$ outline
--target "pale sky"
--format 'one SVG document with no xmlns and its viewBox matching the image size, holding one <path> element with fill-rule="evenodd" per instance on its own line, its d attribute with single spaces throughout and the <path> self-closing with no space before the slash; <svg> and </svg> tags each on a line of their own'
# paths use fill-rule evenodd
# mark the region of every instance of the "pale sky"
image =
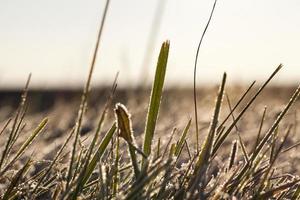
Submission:
<svg viewBox="0 0 300 200">
<path fill-rule="evenodd" d="M 70 86 L 77 86 L 82 84 L 86 78 L 100 20 L 105 2 L 100 0 L 0 0 L 0 82 L 1 88 L 22 86 L 29 72 L 33 73 L 32 82 L 33 86 L 45 87 Z M 247 84 L 252 80 L 264 80 L 281 62 L 285 66 L 275 81 L 277 84 L 286 83 L 297 83 L 300 76 L 300 6 L 300 0 L 219 0 L 210 26 L 200 51 L 197 76 L 200 84 L 215 83 L 221 79 L 221 74 L 226 71 L 231 82 L 242 81 Z M 141 74 L 146 72 L 141 66 L 143 61 L 154 15 L 158 0 L 111 0 L 110 7 L 101 43 L 100 51 L 93 80 L 94 85 L 101 84 L 110 85 L 116 72 L 120 71 L 120 84 L 136 85 L 141 79 Z M 214 1 L 210 0 L 166 0 L 166 3 L 160 28 L 154 44 L 154 48 L 149 67 L 149 80 L 152 80 L 160 45 L 164 40 L 169 39 L 171 44 L 166 82 L 170 85 L 175 84 L 188 85 L 192 83 L 194 57 L 198 42 L 204 28 Z"/>
</svg>

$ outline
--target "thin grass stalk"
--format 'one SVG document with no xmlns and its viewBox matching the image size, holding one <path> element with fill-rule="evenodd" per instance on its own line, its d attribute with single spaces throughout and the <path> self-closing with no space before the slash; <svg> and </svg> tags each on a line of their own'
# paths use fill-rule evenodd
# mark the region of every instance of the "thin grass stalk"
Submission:
<svg viewBox="0 0 300 200">
<path fill-rule="evenodd" d="M 185 145 L 189 156 L 189 160 L 193 159 L 192 158 L 192 157 L 189 145 L 188 144 L 187 140 L 185 140 Z"/>
<path fill-rule="evenodd" d="M 257 194 L 259 195 L 263 190 L 268 178 L 269 178 L 269 174 L 271 170 L 275 163 L 275 162 L 279 155 L 283 147 L 283 146 L 286 142 L 291 130 L 291 126 L 289 126 L 283 139 L 283 140 L 280 145 L 276 151 L 273 156 L 271 156 L 268 168 L 264 174 L 264 175 L 261 181 Z"/>
<path fill-rule="evenodd" d="M 240 145 L 242 149 L 243 154 L 246 161 L 249 162 L 249 157 L 247 152 L 246 149 L 245 145 L 241 137 L 239 129 L 238 130 L 237 124 L 235 124 L 235 128 L 238 136 Z M 230 101 L 228 94 L 226 94 L 226 97 L 229 109 L 230 109 L 230 111 L 233 121 L 235 121 L 234 113 L 232 111 L 231 113 L 232 109 Z"/>
<path fill-rule="evenodd" d="M 116 156 L 114 165 L 114 169 L 113 184 L 113 197 L 117 197 L 116 196 L 118 192 L 119 186 L 119 180 L 120 182 L 119 175 L 119 158 L 120 160 L 119 151 L 119 137 L 117 137 L 116 148 Z"/>
<path fill-rule="evenodd" d="M 12 194 L 13 190 L 17 187 L 26 171 L 28 170 L 31 165 L 32 161 L 30 158 L 24 165 L 13 177 L 9 185 L 2 198 L 2 200 L 7 200 L 14 196 L 16 194 Z"/>
<path fill-rule="evenodd" d="M 13 118 L 9 118 L 6 122 L 1 131 L 0 132 L 0 137 L 2 135 L 10 123 L 12 119 Z"/>
<path fill-rule="evenodd" d="M 114 94 L 116 90 L 117 84 L 118 72 L 113 83 L 111 91 L 109 97 L 106 102 L 103 110 L 101 115 L 100 116 L 97 126 L 96 131 L 95 131 L 93 139 L 89 147 L 85 161 L 85 166 L 83 169 L 84 172 L 89 162 L 91 156 L 93 152 L 95 146 L 98 140 L 99 134 L 102 128 L 104 121 L 106 117 L 109 106 L 110 106 L 113 99 Z"/>
<path fill-rule="evenodd" d="M 268 199 L 281 192 L 286 190 L 291 187 L 294 186 L 299 183 L 300 180 L 295 180 L 290 182 L 289 182 L 277 187 L 275 187 L 267 191 L 262 193 L 259 197 L 261 199 Z"/>
<path fill-rule="evenodd" d="M 215 138 L 216 129 L 218 124 L 219 116 L 221 109 L 225 87 L 226 81 L 226 77 L 227 77 L 226 73 L 224 73 L 221 85 L 220 86 L 216 102 L 213 116 L 210 127 L 209 132 L 205 141 L 204 142 L 203 146 L 199 155 L 196 165 L 196 171 L 200 171 L 205 167 L 211 156 L 211 152 L 213 147 L 214 138 Z"/>
<path fill-rule="evenodd" d="M 211 152 L 213 147 L 213 143 L 215 138 L 217 126 L 218 124 L 219 116 L 221 109 L 225 87 L 227 74 L 225 72 L 223 75 L 222 82 L 219 88 L 218 94 L 215 105 L 214 110 L 213 118 L 212 118 L 209 131 L 203 144 L 200 152 L 197 156 L 197 160 L 193 176 L 190 181 L 188 190 L 190 194 L 194 194 L 195 191 L 198 186 L 199 188 L 199 184 L 201 185 L 199 193 L 200 197 L 198 198 L 204 198 L 204 184 L 206 180 L 206 176 L 204 175 L 206 171 L 211 158 Z M 191 199 L 193 195 L 192 195 L 187 198 Z"/>
<path fill-rule="evenodd" d="M 46 117 L 38 126 L 33 132 L 30 136 L 22 145 L 10 162 L 4 168 L 0 173 L 0 176 L 2 176 L 15 162 L 24 152 L 25 150 L 42 131 L 46 125 L 48 121 L 48 120 Z"/>
<path fill-rule="evenodd" d="M 237 142 L 235 139 L 232 145 L 231 154 L 230 156 L 228 168 L 229 170 L 233 167 L 237 153 L 238 148 L 237 143 Z"/>
<path fill-rule="evenodd" d="M 86 149 L 85 149 L 81 147 L 77 156 L 77 162 L 75 162 L 74 171 L 73 176 L 72 174 L 71 181 L 69 182 L 73 182 L 76 178 L 83 163 L 84 158 L 83 157 L 85 153 Z M 73 184 L 75 184 L 74 182 Z M 66 189 L 68 189 L 67 187 Z"/>
<path fill-rule="evenodd" d="M 255 144 L 252 151 L 253 153 L 256 147 L 259 143 L 260 138 L 263 126 L 265 119 L 267 108 L 265 105 L 264 109 L 260 124 L 256 140 Z"/>
<path fill-rule="evenodd" d="M 161 141 L 161 140 L 159 137 L 158 139 L 156 151 L 156 158 L 157 160 L 160 156 L 160 147 L 161 143 L 160 145 Z"/>
<path fill-rule="evenodd" d="M 90 160 L 91 157 L 98 139 L 99 135 L 100 132 L 106 116 L 108 108 L 112 101 L 113 96 L 115 92 L 117 85 L 117 80 L 118 74 L 117 74 L 114 81 L 111 91 L 111 93 L 104 107 L 104 109 L 100 117 L 95 133 L 91 143 L 85 157 L 83 161 L 83 167 L 79 168 L 81 169 L 79 173 L 77 188 L 78 187 L 75 191 L 79 191 L 77 192 L 80 193 L 84 185 L 80 184 L 85 175 L 87 167 L 88 167 Z"/>
<path fill-rule="evenodd" d="M 172 131 L 171 135 L 166 145 L 163 153 L 161 158 L 164 159 L 167 154 L 167 153 L 169 149 L 169 147 L 171 143 L 175 133 L 176 133 L 177 129 L 175 126 Z"/>
<path fill-rule="evenodd" d="M 235 126 L 235 125 L 240 119 L 252 104 L 256 99 L 258 96 L 264 89 L 273 78 L 279 71 L 282 67 L 282 64 L 280 64 L 271 75 L 267 80 L 258 90 L 248 102 L 246 105 L 236 118 L 236 119 L 229 127 L 220 137 L 219 140 L 216 141 L 214 145 L 213 151 L 212 155 L 216 154 L 216 153 L 227 137 L 231 131 Z"/>
<path fill-rule="evenodd" d="M 281 152 L 284 153 L 285 153 L 299 146 L 300 144 L 300 142 L 297 142 L 297 143 L 289 147 L 288 147 Z"/>
<path fill-rule="evenodd" d="M 226 117 L 220 124 L 218 127 L 218 129 L 222 128 L 227 121 L 229 119 L 232 114 L 238 107 L 245 98 L 249 92 L 250 92 L 254 85 L 255 85 L 256 81 L 253 81 L 251 84 L 243 94 L 235 105 L 231 110 L 229 114 Z"/>
<path fill-rule="evenodd" d="M 87 182 L 95 168 L 97 163 L 98 163 L 106 149 L 116 130 L 116 124 L 115 122 L 106 134 L 102 141 L 97 150 L 93 156 L 88 166 L 83 180 L 82 181 L 82 185 L 83 185 Z"/>
<path fill-rule="evenodd" d="M 296 90 L 288 103 L 281 113 L 279 115 L 273 124 L 259 144 L 252 154 L 250 158 L 251 162 L 246 164 L 241 171 L 237 176 L 235 180 L 237 182 L 239 182 L 241 179 L 249 169 L 250 168 L 249 166 L 257 157 L 266 143 L 272 135 L 275 130 L 278 126 L 284 116 L 293 104 L 298 97 L 300 92 L 300 85 Z"/>
<path fill-rule="evenodd" d="M 296 90 L 288 103 L 284 109 L 279 115 L 276 120 L 273 124 L 272 126 L 266 134 L 264 138 L 261 141 L 258 146 L 253 153 L 251 157 L 252 161 L 257 156 L 263 147 L 266 142 L 267 142 L 274 131 L 278 126 L 282 119 L 285 115 L 296 100 L 298 97 L 300 93 L 300 84 L 299 86 Z"/>
<path fill-rule="evenodd" d="M 279 127 L 277 127 L 271 137 L 273 137 L 269 140 L 271 140 L 270 149 L 270 153 L 269 157 L 270 155 L 269 160 L 269 164 L 271 163 L 275 154 L 276 143 L 278 138 Z"/>
<path fill-rule="evenodd" d="M 0 160 L 0 171 L 4 164 L 5 158 L 7 158 L 9 150 L 11 145 L 14 140 L 14 137 L 16 133 L 16 130 L 18 126 L 22 121 L 23 120 L 19 120 L 19 117 L 23 110 L 23 108 L 27 99 L 28 90 L 31 77 L 31 74 L 29 74 L 29 75 L 22 93 L 21 100 L 17 109 L 16 114 L 14 118 L 13 124 L 7 141 Z"/>
<path fill-rule="evenodd" d="M 168 166 L 165 170 L 165 175 L 164 173 L 163 179 L 160 185 L 159 186 L 160 189 L 159 190 L 157 194 L 157 195 L 156 199 L 158 200 L 162 200 L 165 192 L 166 190 L 167 184 L 172 174 L 172 173 L 174 162 L 172 164 L 173 158 L 172 160 L 172 156 L 170 153 L 170 155 L 167 162 Z"/>
<path fill-rule="evenodd" d="M 295 200 L 299 199 L 300 195 L 300 185 L 298 185 L 296 190 L 293 194 L 291 198 L 291 200 Z"/>
<path fill-rule="evenodd" d="M 153 173 L 148 174 L 148 176 L 144 178 L 135 185 L 134 186 L 126 196 L 124 199 L 127 200 L 135 199 L 140 193 L 139 191 L 147 184 L 148 184 L 164 170 L 166 169 L 168 163 L 164 163 L 166 164 L 157 167 L 157 169 L 152 172 Z"/>
<path fill-rule="evenodd" d="M 196 148 L 198 154 L 199 148 L 199 130 L 198 123 L 197 98 L 197 83 L 196 85 L 197 77 L 197 66 L 200 49 L 201 45 L 205 35 L 210 23 L 216 6 L 217 0 L 215 0 L 214 4 L 210 13 L 210 17 L 209 18 L 202 34 L 199 42 L 198 45 L 195 57 L 193 77 L 193 88 L 194 106 L 195 117 L 196 137 Z"/>
<path fill-rule="evenodd" d="M 39 180 L 31 193 L 34 194 L 39 187 L 40 185 L 49 174 L 51 171 L 53 167 L 59 159 L 64 150 L 66 146 L 69 142 L 74 133 L 74 128 L 70 131 L 69 135 L 59 150 L 56 154 L 56 155 L 52 161 L 51 162 L 51 163 L 48 168 L 44 174 Z"/>
<path fill-rule="evenodd" d="M 27 106 L 23 106 L 26 107 L 22 109 L 24 109 L 23 113 L 22 113 L 19 121 L 16 126 L 15 131 L 12 132 L 11 142 L 10 143 L 6 152 L 6 157 L 9 158 L 10 156 L 11 151 L 20 134 L 25 126 L 25 124 L 21 128 L 21 125 L 24 120 L 26 114 L 27 108 Z M 4 162 L 4 166 L 6 163 L 7 162 Z M 4 160 L 7 161 L 8 161 L 8 159 Z"/>
<path fill-rule="evenodd" d="M 178 156 L 179 156 L 180 149 L 182 149 L 185 140 L 191 124 L 191 119 L 189 119 L 189 120 L 183 131 L 181 136 L 178 142 L 177 143 L 175 151 L 175 155 Z"/>
<path fill-rule="evenodd" d="M 76 147 L 78 142 L 79 136 L 80 131 L 84 113 L 85 113 L 86 108 L 87 100 L 89 93 L 92 76 L 98 53 L 98 51 L 102 34 L 104 27 L 105 21 L 107 14 L 110 1 L 111 0 L 106 0 L 105 8 L 103 13 L 101 22 L 94 51 L 92 61 L 90 67 L 87 80 L 82 96 L 80 106 L 78 113 L 78 117 L 77 119 L 75 132 L 75 136 L 72 153 L 68 172 L 67 179 L 67 189 L 69 185 L 72 175 L 72 169 L 76 152 Z"/>
</svg>

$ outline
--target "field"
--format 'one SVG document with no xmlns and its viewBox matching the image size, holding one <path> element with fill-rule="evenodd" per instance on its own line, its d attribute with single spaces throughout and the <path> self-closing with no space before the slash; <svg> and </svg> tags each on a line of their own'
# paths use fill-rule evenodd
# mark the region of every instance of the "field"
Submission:
<svg viewBox="0 0 300 200">
<path fill-rule="evenodd" d="M 139 167 L 143 157 L 142 152 L 145 125 L 151 89 L 117 89 L 109 105 L 106 104 L 111 94 L 111 88 L 92 88 L 88 104 L 79 133 L 80 140 L 72 170 L 72 178 L 68 187 L 68 174 L 74 137 L 64 146 L 76 124 L 80 102 L 81 92 L 64 90 L 58 91 L 29 91 L 27 98 L 26 115 L 23 114 L 26 103 L 17 104 L 23 93 L 15 91 L 1 92 L 0 125 L 3 129 L 1 144 L 1 152 L 5 151 L 11 134 L 17 135 L 6 152 L 1 169 L 1 192 L 3 199 L 20 199 L 25 198 L 50 199 L 73 198 L 74 192 L 79 181 L 85 181 L 77 195 L 84 199 L 142 199 L 168 199 L 205 198 L 209 199 L 244 198 L 262 199 L 269 198 L 298 198 L 298 179 L 296 175 L 299 173 L 297 147 L 300 139 L 298 135 L 297 101 L 272 132 L 253 163 L 239 181 L 235 180 L 251 160 L 257 146 L 265 137 L 288 102 L 296 87 L 267 87 L 242 116 L 232 129 L 215 156 L 210 152 L 205 171 L 197 171 L 197 164 L 207 141 L 207 135 L 211 129 L 216 97 L 218 93 L 218 86 L 213 87 L 200 87 L 197 92 L 198 104 L 199 143 L 201 151 L 197 152 L 197 148 L 193 101 L 193 90 L 188 88 L 168 88 L 163 93 L 150 156 L 145 169 Z M 248 89 L 248 86 L 229 86 L 225 89 L 215 138 L 224 133 L 251 99 L 262 84 L 255 84 L 230 115 L 231 111 Z M 100 157 L 93 167 L 93 172 L 87 180 L 81 178 L 82 169 L 90 167 L 93 159 L 86 159 L 96 133 L 99 134 L 91 155 L 97 155 L 112 127 L 113 122 L 117 120 L 118 127 L 122 127 L 120 120 L 116 115 L 115 105 L 120 102 L 126 106 L 124 123 L 129 119 L 132 123 L 131 136 L 112 134 Z M 101 130 L 96 131 L 106 106 L 107 113 Z M 30 144 L 37 134 L 33 131 L 38 125 L 42 129 L 36 139 Z M 44 117 L 48 118 L 46 127 L 39 124 Z M 131 144 L 140 151 L 130 150 Z M 219 124 L 228 118 L 223 127 Z M 126 120 L 126 112 L 132 115 Z M 201 192 L 202 181 L 206 184 Z M 26 142 L 26 147 L 21 153 L 20 151 Z M 218 140 L 214 139 L 214 148 Z M 11 122 L 6 126 L 8 118 Z"/>
<path fill-rule="evenodd" d="M 274 77 L 280 75 L 281 63 L 263 83 L 254 82 L 248 85 L 227 85 L 227 73 L 220 77 L 220 84 L 214 87 L 203 86 L 197 89 L 197 62 L 200 46 L 210 22 L 217 0 L 213 6 L 210 17 L 200 40 L 195 58 L 194 73 L 194 85 L 189 88 L 166 88 L 164 83 L 168 68 L 170 42 L 167 40 L 162 43 L 151 88 L 119 88 L 117 75 L 110 88 L 92 88 L 92 78 L 109 3 L 107 0 L 104 10 L 86 83 L 81 89 L 70 91 L 62 86 L 62 90 L 44 91 L 30 91 L 30 74 L 23 91 L 0 91 L 0 196 L 2 200 L 25 199 L 164 199 L 296 199 L 300 199 L 299 157 L 297 153 L 300 139 L 298 135 L 298 115 L 300 86 L 273 86 Z"/>
<path fill-rule="evenodd" d="M 48 117 L 49 121 L 44 132 L 36 142 L 32 144 L 25 154 L 30 155 L 33 151 L 35 159 L 48 159 L 53 157 L 55 153 L 65 140 L 71 128 L 75 125 L 81 94 L 81 90 L 63 90 L 41 91 L 31 90 L 28 95 L 28 101 L 32 103 L 28 106 L 27 114 L 24 120 L 24 136 L 34 129 L 43 118 Z M 238 129 L 244 142 L 249 149 L 253 148 L 254 141 L 256 138 L 265 106 L 267 110 L 263 130 L 262 132 L 266 132 L 270 127 L 280 112 L 284 107 L 296 87 L 280 87 L 269 86 L 254 103 L 246 114 L 237 124 Z M 193 95 L 192 89 L 186 88 L 179 89 L 173 88 L 165 89 L 162 99 L 159 117 L 159 121 L 157 125 L 157 134 L 154 143 L 161 137 L 163 146 L 166 143 L 172 132 L 173 128 L 178 129 L 174 137 L 175 140 L 179 137 L 182 130 L 190 118 L 194 118 Z M 116 103 L 120 102 L 126 106 L 131 114 L 132 124 L 138 146 L 142 146 L 143 134 L 145 123 L 146 116 L 149 99 L 150 89 L 143 88 L 137 89 L 123 89 L 117 89 L 112 105 L 109 108 L 106 121 L 108 122 L 116 120 L 113 109 Z M 111 88 L 94 88 L 89 102 L 88 111 L 84 120 L 83 125 L 82 135 L 87 137 L 91 135 L 95 129 L 99 115 L 103 109 Z M 198 94 L 199 105 L 198 109 L 199 115 L 199 124 L 201 137 L 200 142 L 202 141 L 207 133 L 213 113 L 214 103 L 218 88 L 217 86 L 214 87 L 199 87 Z M 4 127 L 8 118 L 13 117 L 17 108 L 22 93 L 17 91 L 4 91 L 0 93 L 1 100 L 0 101 L 1 108 L 0 113 L 0 127 Z M 298 100 L 285 117 L 281 125 L 283 131 L 289 125 L 293 125 L 293 130 L 286 146 L 294 144 L 300 141 L 300 137 L 297 135 L 299 116 L 297 116 L 297 109 L 299 105 Z M 231 86 L 226 89 L 229 96 L 232 106 L 238 101 L 242 94 L 246 91 L 247 87 L 243 86 Z M 195 146 L 195 126 L 193 119 L 187 140 L 193 149 Z M 225 98 L 220 119 L 221 121 L 227 117 L 230 112 L 228 104 Z M 232 139 L 239 139 L 235 129 L 224 145 L 228 146 L 227 153 L 230 153 Z M 285 166 L 285 170 L 292 172 L 298 172 L 296 159 L 290 159 L 296 163 Z M 237 108 L 234 115 L 237 115 L 240 111 L 249 97 Z M 3 135 L 4 140 L 0 141 L 3 148 L 6 141 L 4 135 L 9 133 L 9 127 Z M 104 130 L 109 129 L 109 124 L 104 124 Z M 296 158 L 297 154 L 293 153 L 287 155 Z M 228 122 L 232 122 L 232 118 L 229 118 Z M 44 148 L 38 150 L 39 145 Z M 106 132 L 101 132 L 102 137 Z M 258 90 L 256 86 L 253 91 Z M 297 152 L 295 148 L 292 152 Z"/>
</svg>

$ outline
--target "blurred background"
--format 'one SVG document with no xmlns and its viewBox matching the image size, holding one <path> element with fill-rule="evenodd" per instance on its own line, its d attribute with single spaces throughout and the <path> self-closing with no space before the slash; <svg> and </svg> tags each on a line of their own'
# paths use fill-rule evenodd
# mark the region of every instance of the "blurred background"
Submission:
<svg viewBox="0 0 300 200">
<path fill-rule="evenodd" d="M 0 0 L 0 89 L 22 88 L 29 73 L 32 72 L 31 88 L 47 89 L 60 88 L 76 88 L 81 87 L 86 79 L 99 25 L 105 2 L 100 0 L 53 0 L 49 1 L 31 0 Z M 166 81 L 168 86 L 179 87 L 187 87 L 192 86 L 193 71 L 193 63 L 198 42 L 208 19 L 214 0 L 127 0 L 112 0 L 102 38 L 101 45 L 93 80 L 93 86 L 110 86 L 116 73 L 120 71 L 119 82 L 122 87 L 133 87 L 150 83 L 155 70 L 156 61 L 161 43 L 168 38 L 171 42 L 171 47 Z M 263 81 L 281 62 L 285 66 L 272 84 L 279 85 L 288 85 L 297 83 L 300 76 L 300 61 L 299 57 L 300 47 L 300 0 L 283 0 L 219 0 L 210 26 L 200 51 L 198 66 L 198 84 L 203 86 L 215 84 L 221 79 L 221 74 L 226 70 L 231 84 L 244 84 L 254 80 Z"/>
</svg>

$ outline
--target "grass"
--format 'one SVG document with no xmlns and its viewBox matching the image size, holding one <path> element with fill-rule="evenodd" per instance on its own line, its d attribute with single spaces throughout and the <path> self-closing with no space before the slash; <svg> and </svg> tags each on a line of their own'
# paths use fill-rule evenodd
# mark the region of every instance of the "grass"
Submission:
<svg viewBox="0 0 300 200">
<path fill-rule="evenodd" d="M 282 121 L 297 99 L 300 92 L 300 87 L 296 89 L 290 99 L 269 128 L 264 134 L 263 127 L 270 125 L 265 123 L 267 112 L 266 107 L 258 124 L 253 124 L 254 127 L 259 126 L 259 130 L 254 142 L 254 147 L 250 150 L 241 135 L 238 125 L 242 118 L 246 118 L 250 108 L 283 66 L 279 65 L 263 85 L 252 94 L 254 81 L 232 107 L 226 87 L 227 74 L 224 73 L 215 102 L 214 110 L 208 131 L 205 137 L 201 140 L 202 146 L 197 145 L 195 149 L 191 148 L 192 144 L 189 140 L 196 134 L 196 145 L 200 140 L 200 130 L 198 126 L 198 120 L 188 119 L 178 139 L 176 136 L 178 129 L 174 126 L 172 133 L 163 135 L 157 133 L 157 128 L 165 79 L 170 45 L 169 41 L 163 42 L 158 58 L 155 75 L 150 96 L 146 120 L 139 119 L 139 124 L 146 124 L 142 135 L 137 135 L 132 127 L 133 121 L 129 108 L 120 103 L 112 105 L 118 82 L 114 82 L 109 96 L 101 112 L 94 133 L 83 139 L 80 135 L 80 131 L 83 127 L 83 121 L 88 110 L 88 100 L 92 76 L 109 1 L 107 1 L 99 32 L 92 62 L 74 125 L 69 131 L 68 136 L 53 158 L 37 171 L 32 171 L 40 161 L 31 156 L 27 159 L 23 158 L 24 153 L 44 130 L 48 122 L 47 118 L 42 120 L 25 140 L 23 135 L 27 108 L 27 96 L 30 77 L 27 82 L 19 105 L 13 118 L 9 118 L 1 130 L 0 137 L 7 138 L 5 144 L 1 150 L 0 171 L 1 191 L 1 199 L 131 199 L 230 199 L 234 197 L 238 199 L 298 199 L 300 195 L 300 180 L 297 175 L 285 174 L 278 170 L 277 162 L 280 156 L 298 146 L 297 144 L 286 147 L 295 122 L 288 121 L 289 126 L 281 126 Z M 229 114 L 223 109 L 225 93 L 229 110 Z M 107 117 L 107 112 L 112 112 L 116 115 L 114 121 Z M 136 141 L 138 136 L 143 138 L 143 149 Z M 231 151 L 227 154 L 222 151 L 227 149 L 226 142 L 231 144 Z M 235 131 L 239 135 L 237 140 L 230 137 Z M 110 127 L 102 137 L 103 127 Z M 216 162 L 221 156 L 225 158 L 222 163 Z M 194 122 L 197 129 L 194 133 L 191 127 Z M 161 141 L 168 138 L 167 144 L 162 145 Z M 73 140 L 71 148 L 67 145 Z M 239 111 L 236 116 L 233 114 Z M 69 158 L 66 163 L 65 158 Z M 153 144 L 158 141 L 157 145 Z"/>
<path fill-rule="evenodd" d="M 254 141 L 254 148 L 250 150 L 243 141 L 237 126 L 239 122 L 272 79 L 283 66 L 278 67 L 256 92 L 251 93 L 254 83 L 241 95 L 236 104 L 232 107 L 226 88 L 226 74 L 224 74 L 215 103 L 213 115 L 206 138 L 202 142 L 202 146 L 199 151 L 191 149 L 188 140 L 190 136 L 192 119 L 188 120 L 179 138 L 175 139 L 176 129 L 175 127 L 166 145 L 162 146 L 159 141 L 159 145 L 152 145 L 156 137 L 156 129 L 169 51 L 169 41 L 162 44 L 149 103 L 144 136 L 144 149 L 142 150 L 136 142 L 136 137 L 133 129 L 130 111 L 123 104 L 117 103 L 114 110 L 115 114 L 115 121 L 110 121 L 106 116 L 110 109 L 116 88 L 116 80 L 114 83 L 107 102 L 99 115 L 98 124 L 91 138 L 90 143 L 78 138 L 76 150 L 74 154 L 75 142 L 70 152 L 67 147 L 72 138 L 76 140 L 76 132 L 78 124 L 69 131 L 69 135 L 53 159 L 38 172 L 34 174 L 29 173 L 38 161 L 33 157 L 19 163 L 22 156 L 47 125 L 48 119 L 44 119 L 23 142 L 19 142 L 25 118 L 28 86 L 26 85 L 23 96 L 15 115 L 14 120 L 8 119 L 3 128 L 1 137 L 7 137 L 6 145 L 2 148 L 0 173 L 3 181 L 6 180 L 7 184 L 2 190 L 2 199 L 20 199 L 24 198 L 49 199 L 159 199 L 225 199 L 231 197 L 246 199 L 297 199 L 299 195 L 299 178 L 295 175 L 287 175 L 276 172 L 278 158 L 287 151 L 298 146 L 285 147 L 292 130 L 292 122 L 287 126 L 280 128 L 280 123 L 299 96 L 300 88 L 296 89 L 290 100 L 279 114 L 267 131 L 263 134 L 263 125 L 265 127 L 266 107 L 258 125 L 259 129 L 258 134 Z M 231 139 L 230 134 L 235 131 L 239 134 L 238 140 L 233 139 L 231 150 L 227 156 L 226 165 L 214 165 L 217 159 L 223 148 L 229 148 L 223 144 Z M 73 158 L 73 163 L 69 162 L 66 168 L 60 167 L 66 154 Z M 106 134 L 99 141 L 102 128 L 105 123 L 109 123 L 110 127 Z M 222 104 L 226 92 L 229 113 L 223 113 Z M 18 152 L 13 150 L 18 143 Z M 283 131 L 285 127 L 285 134 L 280 134 L 279 130 Z M 128 154 L 124 152 L 124 148 L 128 148 Z M 238 115 L 233 115 L 240 108 Z M 71 167 L 71 178 L 68 172 Z M 215 175 L 212 171 L 219 171 Z M 127 146 L 122 145 L 124 141 Z"/>
</svg>

